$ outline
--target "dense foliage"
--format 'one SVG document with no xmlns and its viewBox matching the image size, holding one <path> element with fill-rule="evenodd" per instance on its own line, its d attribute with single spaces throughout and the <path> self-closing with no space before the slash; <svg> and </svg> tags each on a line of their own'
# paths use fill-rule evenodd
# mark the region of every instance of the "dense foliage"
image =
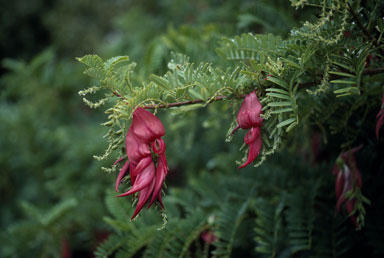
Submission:
<svg viewBox="0 0 384 258">
<path fill-rule="evenodd" d="M 0 257 L 83 257 L 94 250 L 97 257 L 379 257 L 384 254 L 382 236 L 384 229 L 383 162 L 384 128 L 375 136 L 377 115 L 382 108 L 384 62 L 383 58 L 384 8 L 382 1 L 244 1 L 240 4 L 236 1 L 134 1 L 124 4 L 119 0 L 109 4 L 85 1 L 76 2 L 58 1 L 46 10 L 39 4 L 33 11 L 46 14 L 39 28 L 45 24 L 53 46 L 39 54 L 26 52 L 21 57 L 36 55 L 30 62 L 4 58 L 2 63 L 7 72 L 1 78 L 0 101 L 0 149 L 2 214 L 0 222 L 5 229 L 0 235 L 1 245 Z M 134 110 L 139 106 L 153 111 L 165 125 L 166 153 L 169 167 L 163 199 L 165 210 L 155 207 L 142 211 L 134 221 L 130 221 L 135 205 L 131 198 L 115 198 L 113 182 L 121 165 L 111 166 L 116 159 L 125 155 L 125 138 Z M 232 136 L 237 112 L 245 96 L 255 89 L 263 107 L 262 149 L 253 166 L 237 170 L 247 157 L 247 149 L 243 144 L 242 133 Z M 340 196 L 335 193 L 335 167 L 340 175 L 357 169 L 362 179 L 361 185 L 352 179 L 352 189 L 343 195 L 345 203 L 338 212 L 335 207 Z M 85 65 L 88 78 L 81 74 L 84 66 L 74 61 L 74 52 L 77 56 L 93 52 L 101 55 L 86 55 L 77 59 Z M 348 150 L 358 146 L 363 146 L 353 154 L 356 161 L 352 162 Z M 61 17 L 69 25 L 62 27 L 57 17 Z M 98 108 L 99 113 L 81 104 L 81 97 L 90 108 Z M 353 210 L 348 210 L 348 201 L 354 201 Z M 127 177 L 123 183 L 127 189 L 130 183 Z"/>
</svg>

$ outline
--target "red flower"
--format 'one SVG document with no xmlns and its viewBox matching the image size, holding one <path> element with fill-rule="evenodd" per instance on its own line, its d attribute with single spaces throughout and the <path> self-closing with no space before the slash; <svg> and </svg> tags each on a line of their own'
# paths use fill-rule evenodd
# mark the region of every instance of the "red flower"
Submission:
<svg viewBox="0 0 384 258">
<path fill-rule="evenodd" d="M 357 228 L 356 216 L 352 214 L 355 208 L 355 199 L 347 199 L 346 196 L 349 192 L 354 192 L 356 188 L 362 188 L 362 182 L 360 173 L 357 167 L 356 161 L 354 155 L 354 153 L 360 150 L 362 146 L 359 146 L 341 154 L 337 162 L 334 166 L 333 172 L 336 176 L 336 181 L 335 188 L 337 200 L 336 208 L 340 212 L 342 204 L 345 203 L 348 213 Z"/>
<path fill-rule="evenodd" d="M 238 126 L 233 130 L 232 134 L 240 128 L 245 129 L 250 129 L 246 134 L 244 138 L 244 142 L 249 145 L 249 149 L 248 158 L 246 162 L 238 168 L 242 168 L 250 164 L 259 154 L 262 146 L 261 127 L 263 124 L 263 118 L 261 118 L 262 108 L 261 104 L 258 99 L 255 90 L 246 96 L 239 110 L 237 117 Z"/>
<path fill-rule="evenodd" d="M 142 164 L 145 160 L 147 163 L 149 159 L 144 159 L 151 156 L 150 148 L 149 148 L 148 144 L 141 142 L 137 139 L 133 133 L 131 125 L 128 131 L 126 137 L 126 150 L 128 159 L 123 166 L 117 178 L 116 183 L 116 192 L 118 191 L 118 187 L 122 179 L 125 175 L 129 167 L 131 175 L 132 185 L 135 181 L 135 177 L 133 174 L 136 167 L 141 160 Z M 121 161 L 122 159 L 121 157 L 115 164 Z M 143 168 L 143 163 L 142 165 L 138 168 Z"/>
<path fill-rule="evenodd" d="M 209 243 L 207 244 L 212 244 L 216 239 L 216 237 L 213 231 L 211 230 L 206 231 L 202 232 L 201 236 L 204 242 Z"/>
<path fill-rule="evenodd" d="M 165 155 L 165 151 L 166 149 L 164 141 L 161 137 L 165 135 L 165 130 L 163 125 L 159 119 L 151 113 L 142 108 L 138 108 L 133 112 L 132 127 L 134 133 L 137 138 L 146 143 L 151 145 L 152 151 L 159 156 L 157 164 L 156 175 L 156 182 L 154 188 L 153 195 L 151 200 L 149 206 L 158 198 L 159 202 L 163 206 L 161 198 L 161 188 L 166 175 L 168 171 L 168 167 L 167 162 Z"/>
<path fill-rule="evenodd" d="M 384 96 L 383 94 L 382 100 L 382 104 L 381 109 L 377 115 L 376 117 L 378 120 L 377 119 L 376 130 L 376 136 L 378 140 L 379 136 L 379 132 L 380 128 L 384 125 Z"/>
<path fill-rule="evenodd" d="M 165 135 L 165 130 L 163 125 L 159 119 L 151 113 L 142 108 L 137 108 L 133 114 L 132 125 L 132 129 L 134 133 L 138 138 L 144 142 L 148 143 L 152 142 L 157 139 L 161 139 L 160 137 Z"/>
<path fill-rule="evenodd" d="M 168 171 L 167 161 L 165 155 L 165 143 L 161 138 L 165 133 L 164 127 L 159 119 L 151 113 L 141 108 L 137 108 L 134 112 L 132 122 L 126 136 L 126 151 L 128 159 L 120 171 L 116 181 L 116 191 L 118 191 L 118 186 L 129 168 L 131 178 L 132 188 L 128 191 L 117 196 L 121 197 L 133 194 L 139 192 L 139 199 L 134 213 L 132 219 L 138 214 L 149 199 L 152 193 L 152 197 L 148 206 L 148 209 L 157 198 L 160 204 L 164 208 L 161 197 L 161 189 L 166 175 Z M 151 153 L 151 148 L 156 162 L 157 159 L 157 168 Z M 117 162 L 121 161 L 120 158 Z"/>
</svg>

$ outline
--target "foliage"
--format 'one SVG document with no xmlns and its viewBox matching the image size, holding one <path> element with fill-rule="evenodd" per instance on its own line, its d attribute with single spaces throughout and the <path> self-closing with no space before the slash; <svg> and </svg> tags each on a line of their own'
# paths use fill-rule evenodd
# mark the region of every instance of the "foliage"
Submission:
<svg viewBox="0 0 384 258">
<path fill-rule="evenodd" d="M 384 254 L 382 242 L 384 200 L 382 191 L 383 173 L 383 136 L 376 140 L 374 130 L 383 92 L 383 3 L 379 1 L 282 1 L 188 1 L 154 0 L 105 3 L 85 0 L 74 3 L 70 1 L 56 1 L 48 10 L 39 5 L 32 11 L 43 14 L 39 24 L 49 31 L 52 48 L 42 52 L 29 61 L 10 59 L 1 60 L 6 72 L 1 79 L 0 98 L 0 149 L 1 182 L 1 225 L 5 229 L 0 235 L 2 257 L 58 257 L 70 249 L 73 256 L 87 256 L 93 249 L 97 257 L 380 257 Z M 112 185 L 118 166 L 111 167 L 114 160 L 125 154 L 124 139 L 134 109 L 139 106 L 150 108 L 160 117 L 166 128 L 167 159 L 170 167 L 164 201 L 166 211 L 154 209 L 146 210 L 134 221 L 129 221 L 135 203 L 128 198 L 115 198 Z M 363 180 L 362 193 L 372 204 L 355 208 L 365 216 L 365 225 L 357 232 L 345 209 L 340 214 L 335 211 L 334 179 L 331 171 L 339 153 L 361 144 L 364 148 L 355 155 Z M 243 150 L 241 135 L 232 136 L 237 111 L 245 95 L 255 90 L 263 106 L 263 149 L 254 166 L 236 172 L 236 161 L 248 155 Z M 91 78 L 81 75 L 83 67 L 73 58 L 91 52 L 99 53 L 78 58 L 86 67 L 85 73 Z M 107 118 L 102 127 L 95 125 L 103 122 L 102 114 L 92 111 L 87 107 L 104 109 Z M 25 48 L 18 56 L 30 56 L 38 53 Z M 203 237 L 207 232 L 214 235 L 215 242 L 206 241 Z M 110 234 L 102 243 L 97 236 Z M 107 146 L 101 137 L 106 133 Z M 100 161 L 91 160 L 94 153 Z M 87 105 L 80 104 L 82 97 Z"/>
<path fill-rule="evenodd" d="M 99 85 L 80 92 L 81 96 L 101 90 L 107 90 L 106 97 L 95 102 L 83 99 L 92 108 L 98 107 L 110 100 L 114 102 L 114 106 L 106 111 L 110 120 L 104 124 L 112 128 L 108 134 L 109 147 L 104 155 L 98 158 L 104 159 L 124 141 L 125 122 L 131 118 L 133 110 L 137 107 L 152 104 L 153 108 L 167 107 L 171 103 L 187 102 L 194 103 L 201 102 L 205 105 L 217 100 L 217 96 L 222 95 L 229 99 L 238 98 L 256 87 L 264 105 L 264 117 L 266 121 L 264 128 L 264 147 L 259 164 L 280 146 L 282 137 L 298 125 L 313 122 L 323 129 L 328 121 L 319 121 L 316 116 L 324 117 L 324 111 L 314 106 L 315 111 L 312 117 L 307 112 L 313 108 L 313 102 L 302 100 L 300 111 L 297 101 L 314 96 L 318 99 L 317 95 L 333 93 L 337 97 L 347 97 L 326 105 L 333 110 L 351 100 L 355 103 L 347 114 L 337 120 L 338 126 L 330 126 L 331 133 L 338 132 L 348 125 L 339 121 L 348 121 L 353 111 L 366 105 L 366 98 L 377 96 L 382 90 L 379 83 L 374 83 L 368 88 L 361 89 L 363 74 L 371 74 L 376 72 L 365 69 L 368 55 L 376 49 L 374 42 L 370 44 L 363 42 L 361 38 L 354 40 L 346 38 L 342 41 L 338 35 L 346 30 L 345 20 L 349 17 L 349 4 L 345 2 L 322 7 L 324 17 L 326 8 L 336 12 L 335 19 L 342 16 L 342 21 L 336 39 L 328 41 L 313 32 L 309 38 L 293 30 L 291 37 L 285 40 L 272 35 L 263 35 L 243 34 L 232 39 L 223 39 L 217 51 L 226 61 L 234 61 L 224 69 L 203 62 L 196 66 L 184 55 L 174 54 L 168 65 L 169 70 L 164 76 L 151 75 L 148 81 L 143 81 L 139 85 L 132 83 L 131 74 L 136 63 L 117 66 L 123 62 L 128 61 L 128 57 L 114 57 L 104 62 L 101 58 L 95 55 L 89 55 L 77 59 L 88 66 L 85 73 L 101 82 Z M 341 147 L 350 147 L 354 142 L 360 130 L 349 132 Z M 317 31 L 323 28 L 329 18 L 320 18 Z M 331 82 L 336 90 L 327 89 Z M 301 30 L 305 30 L 309 26 L 307 22 Z M 360 28 L 356 25 L 350 33 Z M 202 105 L 193 105 L 196 109 Z M 318 77 L 322 78 L 319 84 Z M 308 89 L 313 85 L 314 89 Z"/>
<path fill-rule="evenodd" d="M 60 252 L 60 241 L 72 234 L 70 246 L 74 249 L 83 249 L 83 239 L 89 239 L 85 246 L 94 245 L 93 235 L 103 228 L 94 226 L 105 209 L 102 203 L 102 194 L 108 183 L 98 175 L 99 164 L 92 160 L 90 154 L 105 147 L 102 141 L 91 141 L 83 136 L 85 130 L 96 139 L 101 137 L 104 130 L 87 126 L 86 121 L 101 121 L 86 109 L 79 111 L 81 101 L 74 97 L 74 90 L 78 82 L 85 82 L 78 67 L 69 62 L 62 61 L 58 62 L 55 53 L 48 49 L 29 62 L 18 61 L 7 59 L 3 63 L 9 71 L 2 79 L 2 85 L 6 87 L 1 91 L 0 133 L 3 137 L 0 144 L 2 151 L 0 156 L 1 172 L 1 203 L 2 215 L 0 223 L 3 227 L 9 225 L 1 236 L 2 246 L 1 257 L 14 257 L 17 252 L 22 257 L 28 255 L 40 257 L 49 256 L 58 256 Z M 94 210 L 91 215 L 88 210 Z"/>
<path fill-rule="evenodd" d="M 197 176 L 192 177 L 188 188 L 171 188 L 165 199 L 168 223 L 164 229 L 158 230 L 163 222 L 155 210 L 148 210 L 134 221 L 128 221 L 133 209 L 127 200 L 115 198 L 112 193 L 107 194 L 106 201 L 111 216 L 104 219 L 115 231 L 96 251 L 97 257 L 109 257 L 112 253 L 117 257 L 133 257 L 137 255 L 145 257 L 209 257 L 207 250 L 211 250 L 214 257 L 236 257 L 240 255 L 247 257 L 289 257 L 295 254 L 314 257 L 350 257 L 356 251 L 356 247 L 347 243 L 362 241 L 368 237 L 370 229 L 361 233 L 354 232 L 352 224 L 345 216 L 334 212 L 334 197 L 331 174 L 323 172 L 331 170 L 330 166 L 312 166 L 302 161 L 299 168 L 296 161 L 301 159 L 297 156 L 276 155 L 258 168 L 257 173 L 251 169 L 234 174 L 228 161 L 225 170 L 217 169 L 202 172 Z M 211 244 L 203 242 L 201 232 L 213 230 L 217 240 Z"/>
<path fill-rule="evenodd" d="M 377 110 L 382 88 L 380 81 L 382 70 L 382 20 L 377 15 L 364 21 L 360 19 L 359 13 L 375 12 L 371 5 L 337 1 L 313 3 L 292 1 L 292 6 L 301 7 L 307 5 L 320 7 L 319 18 L 305 22 L 301 28 L 293 29 L 290 36 L 286 39 L 270 34 L 263 35 L 250 33 L 221 40 L 217 52 L 224 60 L 218 63 L 201 62 L 196 66 L 187 55 L 173 54 L 168 64 L 168 71 L 160 76 L 154 74 L 138 82 L 133 82 L 131 76 L 135 63 L 122 64 L 128 61 L 128 57 L 116 57 L 104 61 L 96 55 L 88 55 L 78 59 L 87 66 L 85 73 L 99 81 L 98 85 L 79 92 L 84 95 L 103 90 L 106 98 L 92 102 L 85 97 L 84 102 L 94 108 L 113 102 L 113 107 L 107 109 L 108 121 L 103 124 L 111 128 L 108 134 L 109 147 L 103 156 L 97 158 L 103 160 L 117 150 L 119 156 L 124 155 L 124 148 L 120 148 L 124 141 L 124 133 L 133 111 L 138 107 L 154 109 L 179 107 L 177 112 L 181 114 L 205 107 L 213 102 L 228 99 L 234 103 L 256 88 L 264 108 L 263 149 L 255 166 L 262 164 L 268 156 L 283 148 L 285 143 L 293 142 L 292 150 L 299 147 L 300 141 L 294 141 L 299 135 L 309 137 L 318 130 L 322 131 L 324 140 L 336 137 L 334 151 L 346 149 L 368 140 L 361 135 L 366 129 L 367 116 Z M 341 256 L 350 251 L 343 240 L 335 242 L 320 232 L 318 226 L 326 222 L 333 225 L 329 234 L 342 239 L 347 229 L 341 225 L 341 219 L 337 216 L 323 221 L 317 216 L 332 209 L 314 205 L 325 199 L 328 206 L 330 197 L 318 192 L 320 188 L 329 187 L 329 179 L 315 177 L 311 168 L 312 179 L 304 180 L 303 187 L 298 187 L 299 177 L 295 177 L 294 191 L 286 186 L 269 185 L 278 191 L 263 198 L 261 192 L 253 193 L 252 186 L 240 185 L 252 192 L 229 204 L 231 191 L 221 195 L 223 206 L 217 214 L 217 224 L 213 228 L 217 239 L 212 256 L 229 257 L 235 245 L 235 234 L 251 204 L 256 218 L 254 226 L 255 252 L 273 257 L 299 253 L 304 254 Z M 160 251 L 165 249 L 157 242 L 162 240 L 167 250 L 173 250 L 167 239 L 174 236 L 172 221 L 168 227 L 148 245 L 149 251 L 155 245 Z M 194 253 L 168 253 L 163 257 L 204 255 L 204 247 L 185 247 Z M 184 225 L 194 227 L 194 219 L 187 216 L 185 222 L 176 222 L 179 226 Z M 355 209 L 361 211 L 361 216 L 366 212 L 361 205 Z M 156 253 L 144 252 L 144 256 L 152 257 Z M 188 234 L 183 243 L 191 243 Z M 171 221 L 173 207 L 167 218 Z M 234 128 L 228 124 L 228 134 Z M 373 55 L 376 63 L 369 63 Z M 368 29 L 362 29 L 365 23 L 369 25 Z M 197 188 L 201 188 L 204 183 L 200 182 Z M 267 165 L 256 172 L 267 169 Z M 288 185 L 289 178 L 284 178 Z"/>
</svg>

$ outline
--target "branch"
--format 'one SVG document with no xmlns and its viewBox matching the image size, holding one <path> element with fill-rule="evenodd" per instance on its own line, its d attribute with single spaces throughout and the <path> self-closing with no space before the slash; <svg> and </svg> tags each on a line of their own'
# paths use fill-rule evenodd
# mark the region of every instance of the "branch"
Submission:
<svg viewBox="0 0 384 258">
<path fill-rule="evenodd" d="M 367 30 L 362 24 L 358 16 L 349 3 L 346 4 L 348 4 L 348 8 L 353 17 L 357 24 L 363 32 L 367 38 L 373 41 L 375 45 L 375 46 L 379 47 L 379 46 L 375 39 Z"/>
<path fill-rule="evenodd" d="M 166 108 L 175 107 L 179 107 L 179 106 L 195 104 L 199 103 L 203 103 L 207 102 L 206 100 L 198 99 L 195 100 L 187 101 L 170 103 L 166 104 L 151 105 L 147 105 L 142 108 L 147 109 Z M 238 96 L 233 97 L 227 96 L 218 96 L 212 99 L 210 102 L 219 101 L 227 99 L 243 99 L 247 95 L 243 94 Z"/>
<path fill-rule="evenodd" d="M 197 99 L 195 100 L 169 103 L 167 104 L 147 105 L 142 108 L 146 109 L 167 108 L 173 107 L 177 107 L 186 105 L 190 105 L 200 103 L 206 103 L 207 101 L 208 100 Z M 217 101 L 220 101 L 228 99 L 244 99 L 246 95 L 247 94 L 243 94 L 238 96 L 233 97 L 229 96 L 218 96 L 209 101 L 209 103 Z M 363 71 L 363 75 L 373 75 L 377 74 L 384 73 L 384 68 L 378 68 L 374 69 L 366 70 Z M 311 82 L 308 82 L 300 84 L 299 87 L 300 89 L 309 87 L 320 83 L 320 81 L 315 81 Z M 341 78 L 343 78 L 343 76 L 335 75 L 334 76 L 330 76 L 329 80 L 333 80 Z"/>
</svg>

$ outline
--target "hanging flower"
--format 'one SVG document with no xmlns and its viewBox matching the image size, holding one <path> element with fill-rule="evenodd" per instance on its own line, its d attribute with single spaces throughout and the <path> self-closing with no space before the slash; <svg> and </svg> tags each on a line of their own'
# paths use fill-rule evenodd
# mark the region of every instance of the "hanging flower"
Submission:
<svg viewBox="0 0 384 258">
<path fill-rule="evenodd" d="M 253 162 L 253 161 L 259 154 L 262 146 L 261 127 L 263 124 L 263 118 L 261 118 L 262 108 L 261 104 L 258 99 L 255 90 L 246 96 L 239 110 L 237 117 L 238 126 L 232 131 L 232 134 L 236 132 L 239 128 L 244 129 L 249 129 L 244 138 L 244 142 L 249 145 L 249 149 L 247 161 L 242 165 L 238 168 L 242 168 Z"/>
<path fill-rule="evenodd" d="M 358 169 L 354 155 L 356 152 L 360 150 L 362 146 L 359 146 L 341 154 L 334 166 L 333 173 L 336 177 L 336 181 L 335 188 L 337 200 L 336 208 L 340 213 L 342 204 L 345 203 L 346 208 L 351 219 L 354 223 L 357 228 L 357 224 L 356 215 L 352 213 L 355 211 L 355 207 L 356 199 L 353 197 L 347 197 L 348 193 L 353 195 L 356 191 L 356 189 L 361 189 L 362 185 L 361 175 Z"/>
<path fill-rule="evenodd" d="M 384 125 L 384 96 L 383 94 L 382 101 L 382 105 L 380 110 L 376 117 L 378 120 L 377 119 L 376 130 L 376 137 L 378 141 L 379 137 L 379 132 L 380 128 Z"/>
<path fill-rule="evenodd" d="M 166 175 L 168 171 L 167 161 L 165 155 L 165 143 L 161 138 L 165 133 L 164 127 L 159 119 L 151 113 L 141 108 L 137 108 L 134 112 L 132 122 L 126 136 L 126 151 L 128 159 L 125 163 L 120 171 L 116 181 L 116 191 L 118 191 L 118 187 L 129 168 L 132 187 L 130 190 L 117 196 L 121 197 L 137 193 L 139 193 L 138 202 L 134 213 L 132 219 L 139 213 L 152 194 L 148 209 L 156 199 L 164 209 L 161 197 L 161 189 Z M 154 165 L 157 160 L 157 167 Z M 117 162 L 121 160 L 120 158 Z"/>
<path fill-rule="evenodd" d="M 154 187 L 153 195 L 149 207 L 157 198 L 160 204 L 163 206 L 161 198 L 161 189 L 166 175 L 168 171 L 168 167 L 166 158 L 165 153 L 166 147 L 164 142 L 161 137 L 165 135 L 165 130 L 163 125 L 159 119 L 154 115 L 150 112 L 142 108 L 138 108 L 133 112 L 132 127 L 133 132 L 138 139 L 150 145 L 153 153 L 157 154 L 158 158 L 156 173 L 156 183 Z"/>
</svg>

